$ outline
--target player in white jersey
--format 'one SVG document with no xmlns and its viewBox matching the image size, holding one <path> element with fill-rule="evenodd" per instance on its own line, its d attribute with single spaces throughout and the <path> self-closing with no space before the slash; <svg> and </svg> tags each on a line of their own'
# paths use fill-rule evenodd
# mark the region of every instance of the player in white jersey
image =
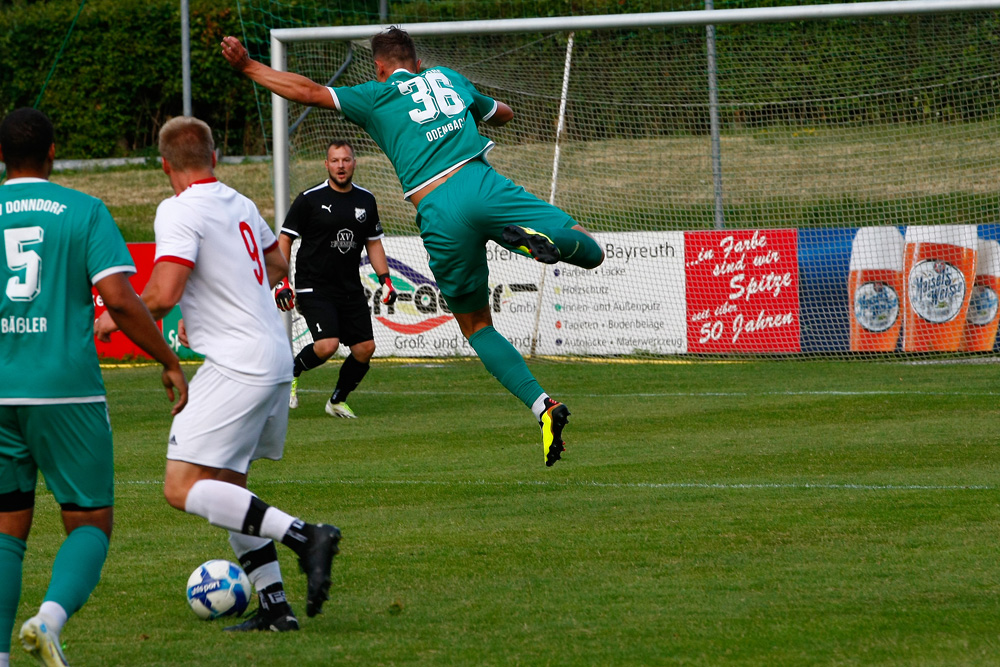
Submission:
<svg viewBox="0 0 1000 667">
<path fill-rule="evenodd" d="M 332 525 L 308 524 L 264 503 L 246 488 L 250 462 L 260 458 L 281 459 L 287 426 L 292 357 L 281 319 L 273 304 L 271 288 L 287 275 L 288 267 L 273 233 L 250 200 L 214 178 L 215 154 L 210 128 L 197 118 L 179 117 L 168 121 L 160 131 L 159 150 L 176 196 L 162 202 L 155 217 L 156 262 L 142 297 L 154 317 L 161 318 L 179 302 L 191 347 L 207 356 L 191 383 L 188 408 L 175 419 L 170 431 L 164 492 L 169 504 L 229 530 L 231 545 L 258 592 L 260 607 L 249 620 L 226 630 L 298 630 L 298 622 L 286 600 L 274 540 L 293 548 L 307 577 L 307 615 L 317 615 L 328 595 L 332 557 L 338 552 L 339 530 Z M 109 320 L 99 323 L 101 334 L 113 328 Z"/>
<path fill-rule="evenodd" d="M 189 342 L 225 375 L 249 384 L 271 385 L 291 381 L 291 353 L 283 322 L 274 307 L 267 274 L 275 261 L 270 254 L 278 249 L 276 238 L 251 201 L 233 189 L 213 178 L 194 182 L 178 195 L 162 202 L 158 208 L 155 221 L 156 248 L 155 263 L 170 262 L 191 269 L 180 302 Z"/>
</svg>

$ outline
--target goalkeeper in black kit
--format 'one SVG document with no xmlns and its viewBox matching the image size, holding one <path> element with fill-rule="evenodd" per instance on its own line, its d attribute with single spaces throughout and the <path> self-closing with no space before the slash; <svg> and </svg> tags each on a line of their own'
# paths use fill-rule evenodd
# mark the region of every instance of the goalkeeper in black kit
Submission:
<svg viewBox="0 0 1000 667">
<path fill-rule="evenodd" d="M 306 321 L 314 342 L 304 347 L 295 358 L 289 407 L 298 408 L 297 383 L 301 373 L 321 365 L 331 357 L 342 343 L 351 350 L 340 369 L 337 385 L 325 407 L 326 413 L 335 417 L 355 419 L 356 415 L 346 402 L 347 397 L 360 383 L 368 371 L 375 347 L 371 315 L 359 274 L 362 247 L 381 285 L 376 297 L 386 304 L 394 303 L 397 295 L 392 285 L 382 240 L 384 236 L 374 194 L 352 183 L 356 162 L 352 145 L 347 140 L 334 140 L 329 144 L 324 164 L 329 175 L 327 180 L 299 194 L 288 211 L 278 238 L 279 246 L 286 259 L 290 259 L 293 240 L 300 240 L 295 260 L 294 291 L 287 279 L 276 287 L 275 299 L 279 309 L 286 311 L 296 308 Z"/>
</svg>

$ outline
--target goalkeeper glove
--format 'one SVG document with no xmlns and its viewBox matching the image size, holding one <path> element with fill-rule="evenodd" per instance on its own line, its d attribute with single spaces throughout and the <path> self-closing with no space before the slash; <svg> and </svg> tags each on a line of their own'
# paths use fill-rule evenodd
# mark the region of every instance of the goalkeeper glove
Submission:
<svg viewBox="0 0 1000 667">
<path fill-rule="evenodd" d="M 378 275 L 378 280 L 384 289 L 381 295 L 381 302 L 387 305 L 391 305 L 396 302 L 398 295 L 393 286 L 390 278 L 389 273 Z"/>
<path fill-rule="evenodd" d="M 274 293 L 275 302 L 279 310 L 286 312 L 294 308 L 295 294 L 286 276 L 276 287 Z"/>
</svg>

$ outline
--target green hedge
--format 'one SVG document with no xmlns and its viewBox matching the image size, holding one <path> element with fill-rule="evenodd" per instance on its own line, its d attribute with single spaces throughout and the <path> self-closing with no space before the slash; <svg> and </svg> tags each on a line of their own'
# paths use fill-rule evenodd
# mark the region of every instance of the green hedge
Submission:
<svg viewBox="0 0 1000 667">
<path fill-rule="evenodd" d="M 60 158 L 83 158 L 155 154 L 156 134 L 163 122 L 183 111 L 179 3 L 174 0 L 97 0 L 86 3 L 47 86 L 43 86 L 79 7 L 77 0 L 57 1 L 9 7 L 0 12 L 0 109 L 4 114 L 15 108 L 33 105 L 41 92 L 39 106 L 55 121 Z M 253 87 L 234 73 L 220 56 L 218 44 L 225 34 L 241 34 L 237 11 L 206 1 L 190 3 L 193 114 L 206 120 L 214 129 L 219 147 L 229 154 L 259 154 L 265 151 Z"/>
<path fill-rule="evenodd" d="M 766 30 L 740 26 L 720 26 L 718 33 L 720 82 L 724 121 L 754 126 L 792 122 L 847 123 L 975 120 L 997 116 L 996 48 L 1000 45 L 1000 18 L 993 12 L 874 20 L 861 24 L 839 21 L 770 24 Z M 165 120 L 182 112 L 180 21 L 178 0 L 92 0 L 87 2 L 47 87 L 43 85 L 80 4 L 78 0 L 0 2 L 0 112 L 32 105 L 45 88 L 39 106 L 54 119 L 61 158 L 155 155 L 156 132 Z M 244 0 L 224 6 L 214 0 L 191 0 L 192 111 L 213 126 L 218 144 L 226 154 L 261 154 L 268 151 L 269 97 L 232 71 L 218 53 L 223 35 L 247 36 L 251 52 L 267 61 L 269 28 L 378 22 L 379 0 Z M 700 9 L 701 0 L 410 0 L 389 3 L 389 21 L 461 20 Z M 703 28 L 677 31 L 677 38 L 665 44 L 661 35 L 638 30 L 620 37 L 624 49 L 629 41 L 655 40 L 669 63 L 701 63 L 704 58 Z M 708 131 L 705 115 L 678 107 L 648 118 L 642 130 L 650 134 Z M 830 96 L 823 88 L 832 76 L 843 82 L 871 79 L 864 90 L 900 91 L 897 99 L 887 95 L 872 100 L 863 96 L 819 104 L 807 101 Z M 754 71 L 740 67 L 759 51 L 781 50 L 781 45 L 807 44 L 808 52 L 787 48 L 789 63 Z M 879 68 L 866 69 L 863 63 L 877 61 L 879 56 L 912 59 L 913 67 L 884 82 Z M 740 90 L 767 91 L 774 103 L 729 111 L 726 103 L 740 98 L 740 91 L 726 88 L 738 84 Z M 942 33 L 975 35 L 982 48 L 952 51 L 947 40 L 932 38 Z M 789 0 L 715 0 L 718 9 L 789 4 Z M 593 131 L 615 133 L 617 125 L 634 121 L 611 114 L 592 119 Z M 687 99 L 699 100 L 707 94 L 697 78 Z M 640 85 L 656 85 L 655 77 L 646 77 Z M 586 46 L 581 45 L 579 58 L 586 59 Z M 958 84 L 937 87 L 942 80 Z"/>
</svg>

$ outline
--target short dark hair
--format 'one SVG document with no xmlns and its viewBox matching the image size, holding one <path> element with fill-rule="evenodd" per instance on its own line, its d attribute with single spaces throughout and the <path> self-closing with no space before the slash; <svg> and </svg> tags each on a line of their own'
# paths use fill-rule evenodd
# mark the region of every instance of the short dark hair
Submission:
<svg viewBox="0 0 1000 667">
<path fill-rule="evenodd" d="M 348 148 L 353 156 L 356 152 L 353 145 L 349 140 L 345 139 L 335 138 L 330 141 L 327 147 L 327 153 L 329 153 L 330 148 L 339 148 L 344 147 Z"/>
<path fill-rule="evenodd" d="M 0 148 L 3 154 L 3 159 L 8 169 L 41 168 L 45 163 L 50 148 L 54 142 L 54 130 L 52 122 L 44 113 L 32 108 L 20 108 L 7 115 L 0 124 Z"/>
<path fill-rule="evenodd" d="M 386 31 L 375 35 L 371 39 L 372 55 L 374 59 L 385 60 L 397 64 L 407 64 L 416 62 L 416 48 L 412 38 L 406 31 L 394 26 Z"/>
</svg>

